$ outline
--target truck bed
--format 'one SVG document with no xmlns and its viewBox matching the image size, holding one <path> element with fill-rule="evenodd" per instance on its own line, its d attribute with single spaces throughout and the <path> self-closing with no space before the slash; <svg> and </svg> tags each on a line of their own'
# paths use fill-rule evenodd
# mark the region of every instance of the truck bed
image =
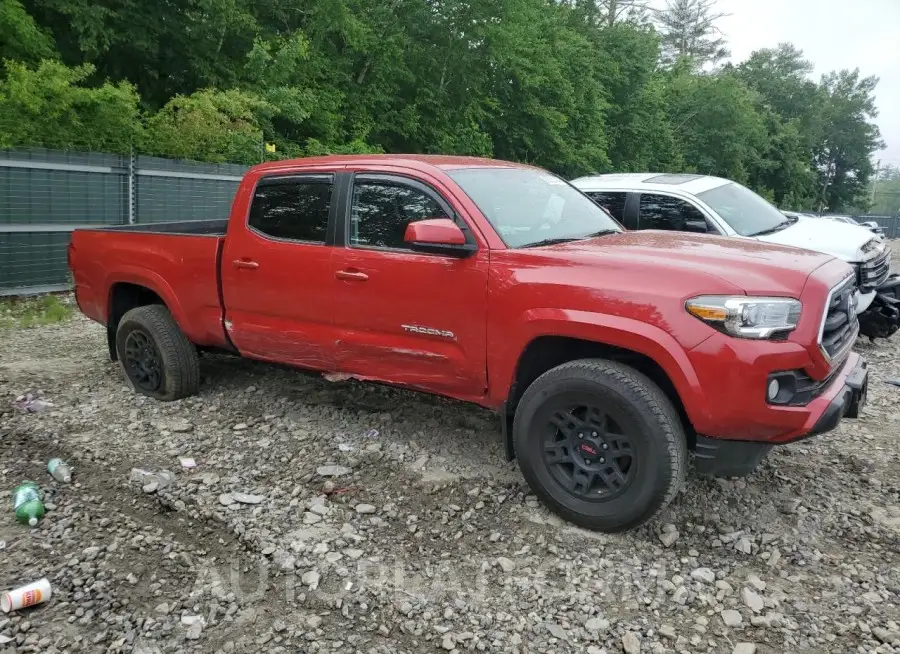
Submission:
<svg viewBox="0 0 900 654">
<path fill-rule="evenodd" d="M 114 316 L 121 314 L 120 304 L 127 301 L 131 287 L 149 289 L 169 308 L 184 333 L 197 345 L 220 347 L 227 345 L 222 319 L 222 309 L 219 291 L 219 263 L 227 220 L 207 220 L 77 229 L 73 232 L 69 248 L 69 263 L 73 272 L 76 295 L 81 312 L 104 325 Z"/>
<path fill-rule="evenodd" d="M 118 225 L 86 229 L 90 231 L 121 232 L 132 232 L 175 235 L 195 235 L 223 237 L 226 232 L 228 219 L 219 220 L 208 220 L 185 221 L 131 225 Z"/>
</svg>

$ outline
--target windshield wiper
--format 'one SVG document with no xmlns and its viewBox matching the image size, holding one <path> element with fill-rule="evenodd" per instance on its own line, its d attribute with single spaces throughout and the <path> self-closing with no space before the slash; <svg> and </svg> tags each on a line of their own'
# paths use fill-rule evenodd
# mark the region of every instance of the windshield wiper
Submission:
<svg viewBox="0 0 900 654">
<path fill-rule="evenodd" d="M 521 247 L 526 248 L 545 246 L 575 241 L 582 240 L 582 237 L 565 237 L 563 238 L 548 238 L 521 246 Z"/>
<path fill-rule="evenodd" d="M 746 235 L 749 237 L 753 237 L 775 233 L 781 231 L 791 225 L 798 221 L 796 218 L 791 219 L 787 217 L 785 220 L 770 228 Z"/>
<path fill-rule="evenodd" d="M 619 233 L 619 230 L 607 229 L 582 236 L 574 237 L 549 238 L 522 246 L 522 247 L 526 248 L 546 246 L 562 243 L 585 240 L 602 236 L 614 233 Z"/>
</svg>

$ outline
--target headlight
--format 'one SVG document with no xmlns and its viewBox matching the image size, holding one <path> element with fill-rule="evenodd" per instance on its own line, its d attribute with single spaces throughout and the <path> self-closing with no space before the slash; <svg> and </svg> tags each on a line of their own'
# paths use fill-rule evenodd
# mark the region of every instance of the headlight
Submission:
<svg viewBox="0 0 900 654">
<path fill-rule="evenodd" d="M 798 300 L 787 298 L 778 298 L 735 296 L 702 296 L 690 299 L 686 303 L 687 311 L 718 330 L 736 337 L 752 339 L 766 339 L 786 334 L 795 329 L 800 317 L 802 306 Z"/>
</svg>

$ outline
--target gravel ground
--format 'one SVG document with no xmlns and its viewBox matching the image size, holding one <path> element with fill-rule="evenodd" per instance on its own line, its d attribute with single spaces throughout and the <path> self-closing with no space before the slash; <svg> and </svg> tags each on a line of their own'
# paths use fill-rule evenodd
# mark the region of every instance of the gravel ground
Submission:
<svg viewBox="0 0 900 654">
<path fill-rule="evenodd" d="M 35 652 L 490 652 L 708 652 L 768 654 L 778 652 L 900 652 L 900 465 L 897 446 L 900 389 L 884 381 L 900 378 L 899 340 L 856 346 L 868 359 L 872 376 L 868 407 L 860 420 L 846 421 L 832 434 L 776 450 L 755 475 L 738 481 L 691 479 L 662 518 L 632 533 L 612 536 L 583 531 L 557 520 L 530 495 L 515 465 L 504 462 L 497 418 L 478 408 L 373 385 L 329 382 L 280 368 L 224 357 L 202 358 L 203 391 L 195 398 L 164 405 L 132 393 L 105 354 L 104 330 L 79 316 L 64 324 L 0 333 L 0 482 L 8 506 L 0 517 L 0 587 L 7 588 L 47 576 L 55 591 L 49 604 L 0 617 L 0 651 Z M 15 524 L 8 492 L 28 477 L 42 483 L 49 513 L 36 529 Z M 68 459 L 75 471 L 71 485 L 57 484 L 44 470 L 53 455 Z M 15 398 L 29 391 L 54 405 L 34 414 L 14 409 Z M 196 468 L 182 468 L 180 457 L 193 457 Z"/>
</svg>

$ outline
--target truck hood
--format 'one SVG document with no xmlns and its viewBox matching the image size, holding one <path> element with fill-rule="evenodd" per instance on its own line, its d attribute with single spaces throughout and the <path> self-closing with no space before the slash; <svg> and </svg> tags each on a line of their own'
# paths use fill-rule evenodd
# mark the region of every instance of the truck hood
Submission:
<svg viewBox="0 0 900 654">
<path fill-rule="evenodd" d="M 796 223 L 781 231 L 753 238 L 759 241 L 808 249 L 824 253 L 847 262 L 856 263 L 863 261 L 868 257 L 862 249 L 864 245 L 876 237 L 869 229 L 863 227 L 826 219 L 801 217 Z"/>
<path fill-rule="evenodd" d="M 595 263 L 607 268 L 619 268 L 624 275 L 638 267 L 642 272 L 651 269 L 663 275 L 682 275 L 688 283 L 697 283 L 699 278 L 715 278 L 750 295 L 798 296 L 812 272 L 834 259 L 830 256 L 817 252 L 759 242 L 754 240 L 666 231 L 643 230 L 621 233 L 583 241 L 577 241 L 533 250 L 586 264 Z M 689 293 L 703 289 L 685 289 Z"/>
</svg>

